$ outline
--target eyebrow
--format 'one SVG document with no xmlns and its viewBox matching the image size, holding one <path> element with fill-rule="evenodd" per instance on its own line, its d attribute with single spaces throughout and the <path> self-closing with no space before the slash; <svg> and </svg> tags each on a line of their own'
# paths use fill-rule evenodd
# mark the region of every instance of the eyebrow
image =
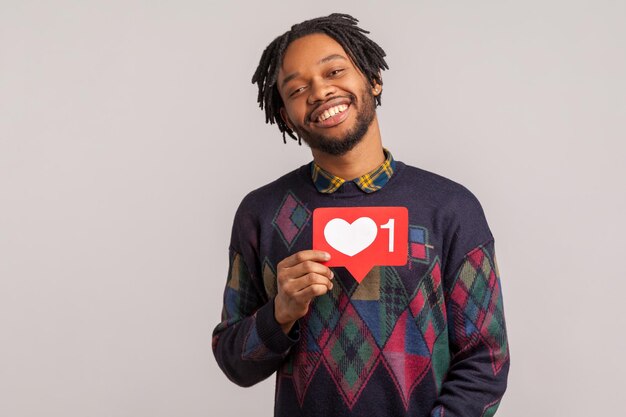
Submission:
<svg viewBox="0 0 626 417">
<path fill-rule="evenodd" d="M 317 65 L 320 65 L 326 63 L 330 61 L 339 59 L 348 61 L 347 60 L 344 56 L 343 56 L 339 54 L 332 54 L 323 58 L 317 62 Z M 294 72 L 285 77 L 286 78 L 282 81 L 281 86 L 283 86 L 292 80 L 300 75 L 299 72 Z"/>
</svg>

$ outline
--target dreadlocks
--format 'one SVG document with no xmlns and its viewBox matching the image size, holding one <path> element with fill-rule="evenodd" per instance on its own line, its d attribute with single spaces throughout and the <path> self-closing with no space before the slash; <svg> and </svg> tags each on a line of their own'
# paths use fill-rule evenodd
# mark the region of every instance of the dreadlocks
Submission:
<svg viewBox="0 0 626 417">
<path fill-rule="evenodd" d="M 301 145 L 301 139 L 297 138 L 280 116 L 280 109 L 283 105 L 277 86 L 278 73 L 281 66 L 284 53 L 290 43 L 299 38 L 312 33 L 323 33 L 331 37 L 340 44 L 371 84 L 375 82 L 382 86 L 380 71 L 389 68 L 384 59 L 386 54 L 380 46 L 365 36 L 369 31 L 357 27 L 357 19 L 347 14 L 333 13 L 326 17 L 321 17 L 309 20 L 293 25 L 290 30 L 275 39 L 267 46 L 262 55 L 258 66 L 252 78 L 252 83 L 258 85 L 258 96 L 257 100 L 261 109 L 265 107 L 266 123 L 277 124 L 286 144 L 286 133 Z M 375 97 L 376 106 L 381 105 L 381 93 Z"/>
</svg>

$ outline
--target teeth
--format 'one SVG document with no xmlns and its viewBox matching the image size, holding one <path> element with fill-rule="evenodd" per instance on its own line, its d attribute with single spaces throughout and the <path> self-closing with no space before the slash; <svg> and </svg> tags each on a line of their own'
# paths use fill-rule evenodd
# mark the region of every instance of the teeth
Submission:
<svg viewBox="0 0 626 417">
<path fill-rule="evenodd" d="M 318 117 L 318 121 L 323 121 L 335 115 L 344 111 L 348 108 L 348 105 L 343 104 L 331 108 L 326 110 L 323 114 Z"/>
</svg>

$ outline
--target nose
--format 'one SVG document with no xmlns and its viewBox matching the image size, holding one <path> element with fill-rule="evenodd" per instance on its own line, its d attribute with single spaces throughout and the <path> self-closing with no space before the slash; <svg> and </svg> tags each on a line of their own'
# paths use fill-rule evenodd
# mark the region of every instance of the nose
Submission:
<svg viewBox="0 0 626 417">
<path fill-rule="evenodd" d="M 333 85 L 329 83 L 323 77 L 318 77 L 313 80 L 310 89 L 310 93 L 308 99 L 309 104 L 313 104 L 317 101 L 324 101 L 327 97 L 331 96 L 335 93 L 336 89 Z"/>
</svg>

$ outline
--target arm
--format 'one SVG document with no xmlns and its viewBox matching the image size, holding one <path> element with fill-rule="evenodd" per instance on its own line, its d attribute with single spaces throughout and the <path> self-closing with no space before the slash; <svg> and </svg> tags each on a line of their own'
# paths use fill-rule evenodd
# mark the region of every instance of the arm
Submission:
<svg viewBox="0 0 626 417">
<path fill-rule="evenodd" d="M 466 254 L 452 278 L 452 283 L 445 293 L 449 326 L 450 348 L 452 356 L 449 370 L 442 385 L 440 395 L 431 414 L 432 417 L 465 416 L 488 417 L 493 416 L 506 389 L 509 364 L 509 353 L 503 309 L 502 294 L 498 269 L 495 258 L 494 241 L 492 240 L 477 246 Z"/>
<path fill-rule="evenodd" d="M 231 247 L 229 251 L 230 257 L 228 279 L 224 293 L 224 302 L 222 312 L 222 320 L 214 329 L 212 339 L 212 348 L 218 364 L 228 378 L 240 386 L 251 386 L 270 376 L 279 368 L 290 349 L 299 340 L 299 326 L 296 324 L 287 335 L 275 319 L 274 310 L 274 299 L 267 300 L 267 296 L 263 294 L 255 283 L 241 254 Z"/>
<path fill-rule="evenodd" d="M 268 377 L 280 367 L 291 349 L 299 340 L 299 318 L 305 315 L 313 298 L 326 293 L 331 288 L 332 270 L 318 262 L 328 259 L 322 251 L 305 250 L 296 253 L 277 263 L 277 294 L 274 298 L 267 294 L 264 287 L 258 253 L 258 227 L 247 209 L 245 198 L 235 216 L 229 251 L 229 271 L 224 296 L 222 320 L 214 330 L 212 342 L 213 351 L 219 366 L 230 380 L 241 386 L 250 386 Z"/>
<path fill-rule="evenodd" d="M 448 329 L 450 356 L 450 364 L 442 382 L 440 392 L 431 413 L 431 417 L 490 417 L 494 415 L 506 390 L 509 367 L 509 352 L 503 305 L 500 277 L 495 255 L 495 241 L 486 220 L 481 204 L 469 190 L 464 189 L 450 201 L 448 213 L 449 225 L 444 239 L 445 261 L 442 274 Z"/>
<path fill-rule="evenodd" d="M 332 270 L 316 261 L 327 260 L 324 252 L 309 250 L 299 251 L 278 263 L 278 292 L 276 296 L 264 304 L 264 298 L 254 285 L 247 267 L 240 254 L 231 248 L 231 257 L 229 277 L 225 292 L 222 321 L 215 329 L 213 339 L 213 349 L 218 363 L 226 375 L 234 382 L 242 386 L 250 386 L 269 376 L 278 369 L 291 348 L 299 339 L 299 319 L 306 314 L 314 297 L 324 294 L 332 288 Z M 262 306 L 254 311 L 258 304 Z"/>
</svg>

